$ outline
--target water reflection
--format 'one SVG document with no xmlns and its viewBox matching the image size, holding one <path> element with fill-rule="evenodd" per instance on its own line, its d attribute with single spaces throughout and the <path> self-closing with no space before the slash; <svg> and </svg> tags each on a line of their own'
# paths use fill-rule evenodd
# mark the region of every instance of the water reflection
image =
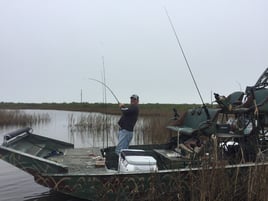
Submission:
<svg viewBox="0 0 268 201">
<path fill-rule="evenodd" d="M 31 196 L 26 197 L 25 196 L 24 201 L 85 201 L 85 200 L 72 197 L 72 196 L 65 195 L 54 191 L 46 191 L 48 192 L 34 194 Z"/>
</svg>

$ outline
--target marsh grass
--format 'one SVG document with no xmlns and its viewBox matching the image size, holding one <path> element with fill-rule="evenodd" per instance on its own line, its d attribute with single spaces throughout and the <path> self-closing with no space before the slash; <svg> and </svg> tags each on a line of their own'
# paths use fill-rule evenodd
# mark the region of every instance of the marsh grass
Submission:
<svg viewBox="0 0 268 201">
<path fill-rule="evenodd" d="M 103 136 L 105 139 L 105 133 L 112 133 L 116 134 L 119 128 L 117 123 L 120 117 L 119 115 L 108 115 L 97 113 L 90 113 L 86 114 L 82 114 L 77 117 L 72 114 L 68 116 L 68 126 L 71 132 L 77 131 L 81 133 L 90 133 L 93 135 Z M 169 136 L 166 128 L 167 122 L 167 117 L 162 115 L 163 116 L 152 116 L 140 117 L 135 127 L 134 134 L 134 141 L 138 144 L 145 144 L 160 143 L 165 142 Z"/>
<path fill-rule="evenodd" d="M 257 166 L 245 167 L 226 168 L 223 166 L 213 166 L 208 169 L 208 167 L 203 167 L 199 170 L 191 169 L 188 171 L 177 172 L 168 178 L 165 178 L 165 186 L 161 181 L 164 177 L 160 178 L 159 174 L 155 174 L 151 176 L 151 180 L 150 189 L 145 200 L 164 201 L 162 200 L 169 201 L 267 201 L 268 199 L 267 195 L 268 189 L 268 166 Z M 164 193 L 172 189 L 175 193 Z"/>
<path fill-rule="evenodd" d="M 41 124 L 46 123 L 50 121 L 50 117 L 49 114 L 27 114 L 24 112 L 20 110 L 0 110 L 0 126 L 31 126 L 37 124 Z"/>
<path fill-rule="evenodd" d="M 192 182 L 191 195 L 190 200 L 211 201 L 223 201 L 227 200 L 234 201 L 267 201 L 267 197 L 268 188 L 267 184 L 268 178 L 268 168 L 264 166 L 243 167 L 233 168 L 227 169 L 223 167 L 213 167 L 209 170 L 205 169 L 205 168 L 193 175 L 191 180 Z"/>
<path fill-rule="evenodd" d="M 115 121 L 116 116 L 107 116 L 97 113 L 90 113 L 88 114 L 81 114 L 80 116 L 76 117 L 72 114 L 68 116 L 68 124 L 69 128 L 75 128 L 81 131 L 84 131 L 93 130 L 100 133 L 104 132 L 106 130 L 114 129 L 117 127 Z"/>
<path fill-rule="evenodd" d="M 147 144 L 162 143 L 166 143 L 171 134 L 166 128 L 168 121 L 167 119 L 169 119 L 169 115 L 161 115 L 159 116 L 148 116 L 143 119 L 143 125 L 141 129 L 140 130 L 142 133 L 144 141 Z"/>
</svg>

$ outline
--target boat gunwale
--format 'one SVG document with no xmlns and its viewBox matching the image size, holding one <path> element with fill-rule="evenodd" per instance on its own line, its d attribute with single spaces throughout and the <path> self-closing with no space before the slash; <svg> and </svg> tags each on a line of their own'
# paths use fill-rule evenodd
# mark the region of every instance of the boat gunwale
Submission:
<svg viewBox="0 0 268 201">
<path fill-rule="evenodd" d="M 44 162 L 52 165 L 66 169 L 68 169 L 68 166 L 65 165 L 60 163 L 57 163 L 53 161 L 40 157 L 30 154 L 20 151 L 14 149 L 1 145 L 0 144 L 0 149 L 6 150 L 6 151 L 20 155 L 24 156 L 28 158 L 31 158 L 35 160 Z M 2 157 L 0 154 L 0 158 L 2 159 Z"/>
<path fill-rule="evenodd" d="M 242 164 L 217 166 L 213 167 L 212 166 L 208 167 L 187 168 L 178 168 L 174 169 L 162 170 L 147 172 L 129 172 L 131 173 L 125 172 L 121 172 L 113 170 L 106 169 L 105 171 L 100 171 L 100 174 L 92 173 L 93 174 L 85 173 L 75 173 L 71 172 L 65 173 L 43 173 L 40 175 L 49 177 L 54 176 L 68 176 L 72 177 L 79 176 L 111 176 L 130 175 L 143 175 L 158 174 L 173 173 L 180 172 L 199 171 L 201 170 L 224 169 L 243 168 L 253 167 L 264 166 L 268 166 L 268 162 L 259 162 L 257 163 L 248 163 Z"/>
</svg>

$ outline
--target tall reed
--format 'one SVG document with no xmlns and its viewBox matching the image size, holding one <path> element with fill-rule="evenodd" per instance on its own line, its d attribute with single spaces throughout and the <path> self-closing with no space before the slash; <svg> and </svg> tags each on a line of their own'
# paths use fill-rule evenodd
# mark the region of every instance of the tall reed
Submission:
<svg viewBox="0 0 268 201">
<path fill-rule="evenodd" d="M 20 110 L 0 110 L 0 126 L 31 126 L 35 124 L 39 124 L 46 123 L 50 121 L 50 117 L 49 114 L 27 114 L 24 112 Z"/>
</svg>

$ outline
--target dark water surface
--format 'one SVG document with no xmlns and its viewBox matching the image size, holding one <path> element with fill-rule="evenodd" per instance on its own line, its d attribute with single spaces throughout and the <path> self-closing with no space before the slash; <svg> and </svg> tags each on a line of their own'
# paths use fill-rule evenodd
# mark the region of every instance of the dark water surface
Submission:
<svg viewBox="0 0 268 201">
<path fill-rule="evenodd" d="M 101 121 L 98 119 L 101 114 L 94 113 L 73 112 L 49 110 L 22 110 L 29 114 L 44 113 L 48 113 L 51 119 L 49 123 L 46 123 L 32 126 L 33 130 L 33 133 L 68 142 L 73 143 L 77 147 L 101 147 L 114 145 L 117 143 L 116 124 L 118 117 L 116 116 L 109 118 L 110 123 L 116 126 L 108 129 L 107 134 L 102 132 L 87 129 L 74 126 L 77 122 L 90 116 L 94 115 L 91 121 Z M 35 183 L 33 177 L 17 168 L 12 166 L 4 161 L 0 160 L 0 201 L 81 201 L 81 199 L 74 198 L 69 196 L 54 192 L 47 188 Z M 6 133 L 14 130 L 19 127 L 9 127 L 1 128 L 0 126 L 0 142 L 2 145 L 4 133 Z M 133 143 L 140 144 L 138 143 L 143 143 L 142 138 L 133 139 Z"/>
<path fill-rule="evenodd" d="M 83 201 L 80 199 L 78 199 L 52 191 L 49 189 L 39 185 L 35 183 L 32 176 L 24 172 L 17 168 L 12 166 L 5 162 L 1 160 L 0 163 L 0 180 L 1 178 L 0 187 L 0 200 L 3 201 Z"/>
</svg>

